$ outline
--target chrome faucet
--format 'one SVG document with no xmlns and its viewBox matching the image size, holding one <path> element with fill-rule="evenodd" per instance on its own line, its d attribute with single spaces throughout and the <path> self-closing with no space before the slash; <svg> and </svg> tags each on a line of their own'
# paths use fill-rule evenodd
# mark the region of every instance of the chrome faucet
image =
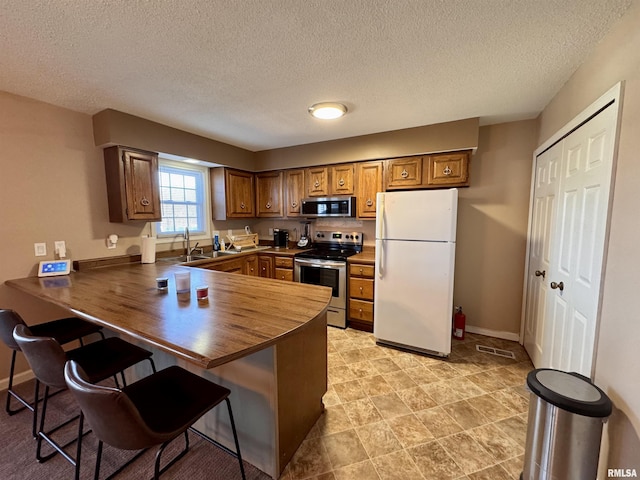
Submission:
<svg viewBox="0 0 640 480">
<path fill-rule="evenodd" d="M 190 238 L 189 231 L 188 227 L 185 227 L 184 233 L 184 237 L 186 245 L 186 256 L 189 257 L 191 256 L 190 242 Z"/>
<path fill-rule="evenodd" d="M 199 242 L 196 242 L 195 246 L 192 249 L 190 246 L 190 236 L 188 227 L 185 227 L 184 236 L 185 241 L 186 245 L 186 261 L 190 261 L 193 259 L 192 256 L 193 252 L 197 250 L 198 248 Z M 203 250 L 201 247 L 200 252 L 201 254 Z"/>
</svg>

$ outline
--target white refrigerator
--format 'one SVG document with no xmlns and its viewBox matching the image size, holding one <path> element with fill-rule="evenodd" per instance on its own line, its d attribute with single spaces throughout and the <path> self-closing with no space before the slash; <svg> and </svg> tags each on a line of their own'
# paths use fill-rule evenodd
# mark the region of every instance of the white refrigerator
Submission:
<svg viewBox="0 0 640 480">
<path fill-rule="evenodd" d="M 374 325 L 374 336 L 377 342 L 446 357 L 451 351 L 453 297 L 458 191 L 454 189 L 377 193 Z"/>
</svg>

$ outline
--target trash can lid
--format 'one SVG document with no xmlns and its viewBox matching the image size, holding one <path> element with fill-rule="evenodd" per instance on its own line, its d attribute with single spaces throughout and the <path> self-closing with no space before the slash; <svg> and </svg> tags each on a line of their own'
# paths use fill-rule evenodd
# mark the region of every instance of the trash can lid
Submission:
<svg viewBox="0 0 640 480">
<path fill-rule="evenodd" d="M 527 384 L 531 391 L 544 400 L 564 410 L 577 414 L 590 417 L 608 417 L 612 410 L 612 403 L 606 394 L 586 377 L 574 372 L 566 372 L 550 369 L 537 369 L 530 372 L 527 377 Z"/>
</svg>

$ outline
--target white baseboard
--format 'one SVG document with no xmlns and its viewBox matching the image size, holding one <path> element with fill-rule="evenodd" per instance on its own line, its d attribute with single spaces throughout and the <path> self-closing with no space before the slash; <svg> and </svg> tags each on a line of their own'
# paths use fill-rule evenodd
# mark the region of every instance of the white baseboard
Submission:
<svg viewBox="0 0 640 480">
<path fill-rule="evenodd" d="M 483 335 L 498 338 L 512 341 L 519 342 L 519 335 L 518 333 L 499 331 L 468 325 L 465 328 L 465 330 L 471 333 Z"/>
<path fill-rule="evenodd" d="M 30 370 L 14 375 L 13 384 L 14 386 L 28 381 L 34 378 L 33 372 Z M 9 378 L 7 377 L 0 380 L 0 390 L 4 390 L 8 388 L 9 382 Z"/>
</svg>

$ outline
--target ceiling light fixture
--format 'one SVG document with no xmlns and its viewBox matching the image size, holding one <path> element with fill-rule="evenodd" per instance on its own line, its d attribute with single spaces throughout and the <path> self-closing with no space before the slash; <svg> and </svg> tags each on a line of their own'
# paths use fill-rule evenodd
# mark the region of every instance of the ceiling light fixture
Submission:
<svg viewBox="0 0 640 480">
<path fill-rule="evenodd" d="M 310 114 L 316 118 L 328 120 L 329 119 L 336 119 L 341 117 L 347 113 L 347 107 L 340 103 L 323 102 L 312 105 L 308 110 Z"/>
</svg>

